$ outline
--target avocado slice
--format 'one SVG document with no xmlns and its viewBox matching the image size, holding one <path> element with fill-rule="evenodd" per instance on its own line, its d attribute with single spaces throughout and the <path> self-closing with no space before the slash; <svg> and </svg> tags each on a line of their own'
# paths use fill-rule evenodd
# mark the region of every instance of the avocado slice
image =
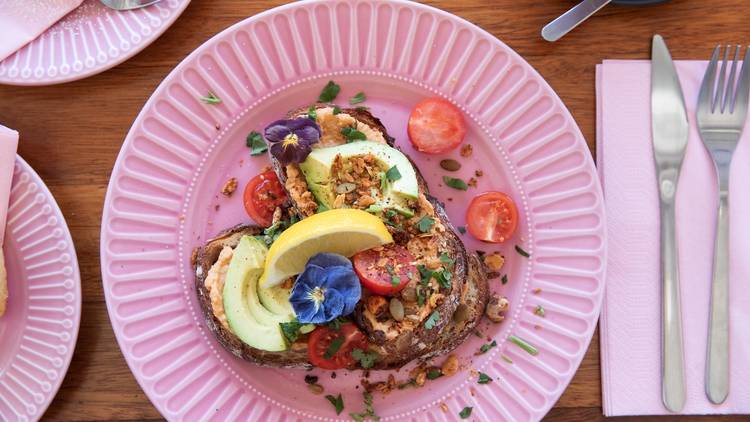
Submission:
<svg viewBox="0 0 750 422">
<path fill-rule="evenodd" d="M 227 272 L 223 294 L 223 301 L 229 327 L 234 334 L 249 346 L 268 351 L 282 351 L 287 349 L 287 344 L 279 326 L 280 322 L 291 322 L 294 318 L 294 314 L 275 314 L 261 304 L 258 295 L 258 282 L 263 270 L 264 262 L 267 251 L 266 246 L 253 237 L 243 236 L 236 248 Z"/>
<path fill-rule="evenodd" d="M 415 171 L 410 161 L 402 152 L 397 149 L 381 143 L 369 141 L 359 141 L 331 147 L 314 149 L 308 156 L 305 161 L 300 164 L 300 168 L 305 176 L 309 188 L 319 203 L 330 209 L 336 196 L 335 189 L 331 182 L 331 168 L 336 156 L 341 155 L 345 162 L 350 158 L 370 154 L 375 156 L 382 171 L 385 171 L 395 166 L 402 177 L 386 184 L 383 194 L 383 199 L 379 205 L 385 208 L 394 208 L 407 211 L 406 201 L 418 198 L 419 187 Z"/>
</svg>

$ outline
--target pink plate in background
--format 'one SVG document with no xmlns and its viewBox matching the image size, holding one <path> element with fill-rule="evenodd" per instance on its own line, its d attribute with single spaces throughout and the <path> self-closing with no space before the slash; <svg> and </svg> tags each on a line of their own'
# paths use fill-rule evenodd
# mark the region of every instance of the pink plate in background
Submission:
<svg viewBox="0 0 750 422">
<path fill-rule="evenodd" d="M 81 313 L 81 298 L 80 277 L 74 246 L 63 216 L 50 192 L 32 168 L 17 156 L 10 196 L 4 251 L 8 275 L 9 299 L 5 315 L 0 320 L 0 421 L 32 421 L 40 419 L 54 397 L 64 378 L 75 348 Z"/>
<path fill-rule="evenodd" d="M 101 258 L 104 288 L 111 321 L 123 354 L 144 391 L 164 416 L 171 420 L 275 420 L 284 418 L 338 420 L 363 409 L 359 372 L 338 371 L 334 381 L 328 371 L 314 370 L 329 394 L 342 394 L 347 409 L 339 417 L 324 397 L 310 394 L 303 380 L 306 371 L 261 368 L 239 360 L 220 347 L 206 327 L 197 304 L 190 258 L 192 250 L 223 229 L 247 221 L 239 191 L 229 199 L 219 193 L 227 178 L 237 177 L 243 185 L 269 163 L 266 157 L 249 157 L 245 136 L 292 110 L 312 103 L 330 78 L 343 87 L 338 99 L 342 105 L 359 90 L 367 94 L 365 105 L 382 120 L 401 148 L 413 157 L 427 179 L 433 195 L 444 201 L 453 224 L 463 227 L 466 203 L 478 192 L 500 189 L 514 196 L 522 215 L 518 235 L 502 246 L 482 244 L 463 234 L 467 248 L 504 252 L 509 283 L 491 280 L 492 289 L 509 297 L 512 308 L 503 324 L 482 323 L 483 337 L 471 336 L 456 352 L 467 368 L 454 376 L 431 381 L 423 388 L 398 390 L 385 397 L 375 393 L 375 410 L 385 420 L 453 420 L 465 406 L 473 406 L 473 418 L 481 420 L 539 420 L 551 407 L 571 380 L 588 346 L 597 321 L 602 296 L 606 246 L 602 196 L 590 153 L 573 119 L 550 87 L 522 58 L 494 37 L 460 18 L 413 1 L 302 1 L 267 11 L 239 23 L 212 38 L 183 61 L 157 89 L 136 120 L 125 141 L 112 174 L 104 210 L 101 238 Z M 410 109 L 423 97 L 443 96 L 464 110 L 473 156 L 463 159 L 457 150 L 439 157 L 414 152 L 405 133 Z M 439 160 L 451 156 L 464 164 L 461 171 L 451 176 L 477 179 L 477 187 L 461 193 L 443 185 Z M 513 333 L 539 349 L 534 357 L 506 339 Z M 409 371 L 372 371 L 371 382 L 393 375 L 403 382 Z M 223 102 L 212 106 L 198 100 L 212 90 Z M 480 386 L 472 369 L 489 374 L 495 382 Z M 475 352 L 493 338 L 498 345 L 480 356 Z M 527 259 L 514 251 L 516 243 L 532 254 Z M 533 312 L 540 304 L 546 311 L 544 319 Z"/>
<path fill-rule="evenodd" d="M 191 0 L 164 0 L 152 6 L 132 11 L 116 11 L 102 5 L 99 0 L 85 0 L 82 4 L 34 40 L 0 63 L 0 84 L 21 85 L 48 85 L 78 80 L 101 72 L 117 65 L 138 53 L 161 35 L 179 16 Z M 51 0 L 26 0 L 31 8 L 34 2 Z"/>
</svg>

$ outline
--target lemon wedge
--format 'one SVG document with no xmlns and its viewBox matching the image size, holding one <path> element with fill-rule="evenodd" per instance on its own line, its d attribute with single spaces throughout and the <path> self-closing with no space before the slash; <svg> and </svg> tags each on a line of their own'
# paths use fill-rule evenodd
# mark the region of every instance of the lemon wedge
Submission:
<svg viewBox="0 0 750 422">
<path fill-rule="evenodd" d="M 292 276 L 301 273 L 310 258 L 319 253 L 334 253 L 349 257 L 358 252 L 393 242 L 391 235 L 382 221 L 377 217 L 364 211 L 355 209 L 338 209 L 327 211 L 314 215 L 294 224 L 282 233 L 272 245 L 265 260 L 264 273 L 260 280 L 261 286 L 267 288 L 275 286 Z"/>
</svg>

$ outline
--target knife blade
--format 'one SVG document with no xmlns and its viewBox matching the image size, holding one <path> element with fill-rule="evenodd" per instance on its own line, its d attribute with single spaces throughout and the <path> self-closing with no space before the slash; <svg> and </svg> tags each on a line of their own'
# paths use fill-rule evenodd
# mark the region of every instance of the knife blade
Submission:
<svg viewBox="0 0 750 422">
<path fill-rule="evenodd" d="M 657 34 L 652 39 L 651 95 L 652 135 L 660 201 L 660 218 L 662 305 L 662 400 L 666 408 L 673 412 L 679 412 L 684 406 L 686 393 L 685 388 L 684 359 L 680 299 L 679 268 L 677 260 L 677 251 L 675 217 L 675 200 L 680 170 L 688 141 L 688 120 L 681 86 L 670 54 L 666 44 L 661 36 Z"/>
</svg>

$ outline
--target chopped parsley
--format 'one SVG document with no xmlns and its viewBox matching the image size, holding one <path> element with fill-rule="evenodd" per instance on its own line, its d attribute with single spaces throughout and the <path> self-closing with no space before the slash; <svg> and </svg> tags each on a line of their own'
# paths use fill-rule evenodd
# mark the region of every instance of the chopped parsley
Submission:
<svg viewBox="0 0 750 422">
<path fill-rule="evenodd" d="M 417 285 L 415 289 L 417 300 L 419 306 L 423 306 L 425 302 L 425 297 L 423 292 L 422 291 L 422 286 L 418 285 Z"/>
<path fill-rule="evenodd" d="M 328 360 L 332 359 L 333 357 L 338 351 L 341 347 L 345 339 L 345 336 L 339 336 L 332 341 L 328 346 L 324 354 L 324 358 Z"/>
<path fill-rule="evenodd" d="M 462 234 L 465 234 L 466 232 L 466 228 L 464 226 L 461 226 L 457 227 L 458 231 Z"/>
<path fill-rule="evenodd" d="M 447 255 L 449 254 L 443 253 L 439 256 L 440 261 L 446 264 L 447 268 L 451 268 L 454 264 L 454 260 Z"/>
<path fill-rule="evenodd" d="M 377 360 L 378 354 L 373 352 L 369 353 L 358 348 L 354 348 L 351 354 L 354 359 L 359 362 L 361 367 L 365 369 L 371 368 Z"/>
<path fill-rule="evenodd" d="M 308 109 L 307 113 L 307 117 L 312 120 L 315 121 L 316 121 L 317 117 L 317 111 L 315 105 L 311 105 Z"/>
<path fill-rule="evenodd" d="M 421 283 L 426 287 L 429 282 L 429 280 L 433 277 L 434 271 L 430 270 L 424 265 L 421 264 L 417 266 L 417 268 L 420 273 Z"/>
<path fill-rule="evenodd" d="M 510 341 L 528 353 L 533 356 L 535 356 L 538 354 L 538 350 L 533 346 L 524 340 L 514 335 L 510 335 L 508 338 Z"/>
<path fill-rule="evenodd" d="M 465 191 L 468 189 L 468 185 L 462 179 L 449 177 L 450 176 L 443 176 L 443 180 L 446 185 L 452 188 L 459 190 Z"/>
<path fill-rule="evenodd" d="M 385 216 L 386 218 L 390 218 L 394 217 L 397 213 L 398 212 L 392 209 L 390 209 L 385 212 Z"/>
<path fill-rule="evenodd" d="M 280 323 L 280 327 L 283 334 L 286 339 L 291 343 L 297 340 L 300 334 L 300 329 L 303 324 L 296 320 L 289 322 L 284 322 Z"/>
<path fill-rule="evenodd" d="M 330 79 L 321 92 L 318 98 L 319 102 L 328 103 L 334 101 L 342 88 Z"/>
<path fill-rule="evenodd" d="M 402 176 L 398 169 L 396 165 L 393 166 L 386 171 L 385 176 L 388 181 L 395 181 L 401 179 Z"/>
<path fill-rule="evenodd" d="M 431 218 L 426 215 L 425 215 L 416 223 L 416 227 L 418 228 L 420 232 L 425 233 L 429 232 L 431 228 L 434 224 L 435 223 L 434 219 Z"/>
<path fill-rule="evenodd" d="M 486 374 L 482 372 L 479 372 L 478 383 L 479 384 L 487 384 L 492 382 L 494 380 Z"/>
<path fill-rule="evenodd" d="M 416 380 L 412 378 L 407 381 L 403 383 L 398 385 L 397 388 L 401 390 L 412 386 L 416 386 Z"/>
<path fill-rule="evenodd" d="M 461 419 L 466 419 L 470 417 L 473 409 L 473 407 L 469 406 L 465 406 L 459 413 L 459 417 L 460 415 Z"/>
<path fill-rule="evenodd" d="M 358 92 L 354 97 L 350 98 L 349 103 L 353 105 L 358 104 L 363 102 L 367 100 L 365 93 L 363 92 Z"/>
<path fill-rule="evenodd" d="M 345 127 L 341 129 L 341 133 L 344 135 L 348 142 L 356 141 L 361 140 L 365 140 L 367 139 L 366 135 L 362 132 L 353 127 Z"/>
<path fill-rule="evenodd" d="M 331 395 L 326 395 L 325 397 L 334 407 L 337 415 L 338 415 L 343 411 L 344 407 L 343 399 L 342 398 L 341 394 L 339 394 L 339 395 L 335 397 Z"/>
<path fill-rule="evenodd" d="M 440 317 L 440 313 L 436 310 L 434 310 L 427 319 L 426 319 L 424 324 L 425 328 L 429 330 L 433 328 L 437 322 Z"/>
<path fill-rule="evenodd" d="M 535 308 L 534 313 L 537 315 L 541 317 L 544 317 L 545 315 L 545 309 L 541 306 L 543 305 L 539 305 Z"/>
<path fill-rule="evenodd" d="M 215 95 L 212 91 L 208 91 L 208 92 L 207 96 L 203 97 L 200 98 L 200 100 L 207 104 L 216 105 L 214 104 L 219 104 L 223 101 Z"/>
<path fill-rule="evenodd" d="M 448 289 L 451 287 L 451 280 L 452 274 L 448 271 L 442 268 L 441 270 L 433 272 L 433 276 L 437 281 L 439 285 L 443 288 Z"/>
<path fill-rule="evenodd" d="M 386 269 L 388 273 L 391 277 L 391 282 L 392 286 L 396 287 L 400 284 L 401 278 L 397 275 L 395 275 L 393 266 L 387 263 L 386 268 Z"/>
<path fill-rule="evenodd" d="M 363 422 L 368 417 L 372 420 L 379 421 L 380 417 L 376 415 L 373 406 L 373 399 L 372 395 L 368 392 L 364 392 L 363 394 L 365 406 L 365 411 L 361 413 L 350 413 L 350 415 L 355 421 L 359 422 Z"/>
<path fill-rule="evenodd" d="M 530 254 L 518 245 L 515 245 L 515 248 L 516 252 L 522 256 L 527 258 L 530 257 Z"/>
<path fill-rule="evenodd" d="M 508 283 L 508 278 L 507 274 L 504 274 L 501 278 L 501 283 L 504 285 Z"/>
<path fill-rule="evenodd" d="M 252 131 L 247 135 L 246 142 L 247 147 L 251 149 L 250 155 L 253 156 L 259 155 L 267 151 L 268 147 L 260 133 L 256 131 Z"/>
<path fill-rule="evenodd" d="M 437 369 L 432 369 L 427 372 L 426 376 L 429 380 L 433 380 L 439 378 L 443 376 L 441 370 Z"/>
<path fill-rule="evenodd" d="M 496 346 L 497 344 L 495 340 L 493 340 L 489 343 L 483 344 L 480 348 L 479 350 L 480 354 L 486 353 L 488 351 L 492 348 Z"/>
<path fill-rule="evenodd" d="M 369 110 L 369 107 L 365 106 L 357 106 L 355 109 L 359 111 L 365 111 Z"/>
<path fill-rule="evenodd" d="M 337 106 L 333 106 L 332 114 L 335 115 L 337 115 L 341 113 L 343 111 Z"/>
</svg>

